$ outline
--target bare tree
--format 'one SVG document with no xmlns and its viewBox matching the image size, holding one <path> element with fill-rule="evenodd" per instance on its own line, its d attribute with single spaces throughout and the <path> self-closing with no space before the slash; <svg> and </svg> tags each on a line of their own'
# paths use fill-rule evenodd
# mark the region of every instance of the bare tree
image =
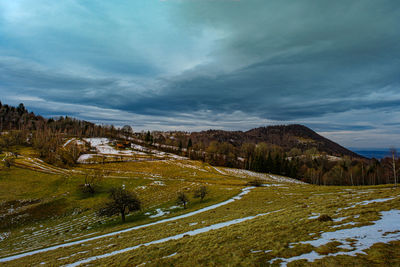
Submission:
<svg viewBox="0 0 400 267">
<path fill-rule="evenodd" d="M 86 173 L 85 176 L 85 182 L 83 186 L 82 185 L 82 190 L 85 194 L 86 193 L 94 194 L 98 185 L 103 179 L 107 174 L 104 170 L 98 169 L 90 173 Z"/>
<path fill-rule="evenodd" d="M 118 187 L 116 188 L 112 188 L 110 192 L 110 198 L 113 200 L 105 204 L 105 206 L 99 209 L 98 215 L 103 216 L 112 216 L 118 214 L 120 214 L 123 222 L 125 222 L 125 214 L 130 212 L 137 211 L 141 209 L 141 202 L 135 193 L 127 190 L 123 187 Z"/>
<path fill-rule="evenodd" d="M 184 192 L 179 192 L 178 195 L 177 200 L 177 204 L 179 205 L 183 205 L 184 209 L 186 209 L 186 206 L 188 202 L 188 198 Z"/>
<path fill-rule="evenodd" d="M 14 165 L 15 162 L 14 158 L 8 157 L 7 157 L 3 159 L 4 163 L 4 166 L 8 168 L 9 168 Z"/>
<path fill-rule="evenodd" d="M 392 156 L 392 164 L 393 174 L 395 186 L 397 186 L 397 174 L 396 165 L 397 155 L 397 151 L 393 146 L 391 149 L 390 147 L 390 152 Z"/>
<path fill-rule="evenodd" d="M 131 126 L 129 125 L 124 125 L 122 128 L 122 132 L 126 135 L 131 135 L 133 132 L 133 130 Z"/>
<path fill-rule="evenodd" d="M 200 201 L 204 201 L 203 200 L 208 193 L 208 190 L 206 186 L 202 186 L 198 188 L 194 193 L 194 198 L 200 198 Z"/>
</svg>

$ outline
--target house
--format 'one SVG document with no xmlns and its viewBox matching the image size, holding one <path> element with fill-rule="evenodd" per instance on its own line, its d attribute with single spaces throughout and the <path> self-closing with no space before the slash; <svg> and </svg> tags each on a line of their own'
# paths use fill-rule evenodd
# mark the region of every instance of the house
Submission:
<svg viewBox="0 0 400 267">
<path fill-rule="evenodd" d="M 131 144 L 131 142 L 127 141 L 122 141 L 124 142 L 120 142 L 116 143 L 116 147 L 119 149 L 121 149 L 130 148 Z"/>
</svg>

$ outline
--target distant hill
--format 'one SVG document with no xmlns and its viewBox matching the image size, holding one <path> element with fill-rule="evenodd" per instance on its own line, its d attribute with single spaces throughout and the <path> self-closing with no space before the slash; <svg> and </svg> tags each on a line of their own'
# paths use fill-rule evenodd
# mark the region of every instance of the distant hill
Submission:
<svg viewBox="0 0 400 267">
<path fill-rule="evenodd" d="M 46 118 L 28 111 L 22 103 L 15 107 L 0 103 L 0 132 L 16 130 L 29 131 L 34 131 L 38 130 L 45 131 L 51 131 L 54 133 L 59 133 L 77 136 L 95 136 L 116 135 L 120 132 L 112 126 L 101 126 L 87 121 L 75 119 L 70 117 Z"/>
<path fill-rule="evenodd" d="M 291 125 L 283 125 L 263 127 L 256 128 L 245 132 L 241 131 L 234 131 L 212 130 L 191 133 L 190 137 L 194 143 L 201 142 L 207 145 L 213 141 L 224 142 L 228 142 L 235 146 L 240 146 L 245 143 L 258 143 L 262 142 L 279 146 L 287 151 L 295 147 L 304 151 L 311 148 L 315 148 L 321 152 L 325 152 L 331 155 L 335 155 L 340 156 L 345 155 L 353 157 L 361 158 L 363 157 L 320 135 L 304 125 L 295 124 Z"/>
<path fill-rule="evenodd" d="M 207 147 L 213 140 L 221 143 L 226 142 L 238 147 L 245 143 L 253 143 L 255 144 L 263 142 L 281 147 L 285 151 L 289 151 L 293 148 L 298 148 L 304 151 L 311 148 L 315 148 L 321 152 L 325 152 L 331 155 L 340 156 L 345 155 L 358 158 L 363 158 L 363 157 L 318 134 L 309 128 L 305 126 L 297 124 L 291 125 L 281 125 L 255 128 L 245 132 L 241 131 L 234 131 L 212 130 L 190 133 L 189 136 L 193 143 L 201 143 Z M 22 103 L 17 107 L 2 105 L 0 101 L 0 131 L 15 130 L 27 130 L 50 129 L 59 132 L 79 136 L 102 136 L 106 134 L 116 136 L 118 135 L 118 130 L 113 127 L 103 127 L 90 122 L 75 119 L 67 117 L 62 117 L 55 119 L 47 119 L 28 111 Z M 181 133 L 187 139 L 188 135 Z M 188 143 L 185 139 L 184 143 Z"/>
</svg>

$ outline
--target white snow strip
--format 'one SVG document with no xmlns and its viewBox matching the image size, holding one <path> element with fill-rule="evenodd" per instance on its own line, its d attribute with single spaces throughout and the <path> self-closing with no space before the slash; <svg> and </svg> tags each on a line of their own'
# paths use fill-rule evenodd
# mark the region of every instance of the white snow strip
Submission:
<svg viewBox="0 0 400 267">
<path fill-rule="evenodd" d="M 330 256 L 345 255 L 354 256 L 357 254 L 367 254 L 363 251 L 369 248 L 374 244 L 383 242 L 384 243 L 400 240 L 400 224 L 398 223 L 400 220 L 400 210 L 395 209 L 388 211 L 381 211 L 381 219 L 377 220 L 373 225 L 362 226 L 348 229 L 344 229 L 332 232 L 324 232 L 319 239 L 315 240 L 299 242 L 303 244 L 310 244 L 315 247 L 321 246 L 333 241 L 338 241 L 342 243 L 341 248 L 354 249 L 351 251 L 342 251 L 325 255 L 321 255 L 314 251 L 290 258 L 276 258 L 270 261 L 271 263 L 279 259 L 282 260 L 281 266 L 285 266 L 290 262 L 303 259 L 313 262 L 315 260 Z M 355 240 L 355 244 L 350 244 Z M 353 240 L 350 242 L 347 240 Z"/>
<path fill-rule="evenodd" d="M 162 257 L 162 259 L 167 258 L 173 257 L 173 256 L 177 255 L 177 252 L 173 253 L 169 255 Z"/>
<path fill-rule="evenodd" d="M 285 185 L 282 184 L 262 184 L 263 187 L 281 187 Z M 285 186 L 284 188 L 286 188 Z"/>
<path fill-rule="evenodd" d="M 71 267 L 78 266 L 81 264 L 89 263 L 89 262 L 112 256 L 123 253 L 131 251 L 143 246 L 147 246 L 155 244 L 163 243 L 172 240 L 177 240 L 182 238 L 186 236 L 193 236 L 214 230 L 220 229 L 226 227 L 236 224 L 244 222 L 262 216 L 264 216 L 274 212 L 267 212 L 269 213 L 264 213 L 253 216 L 246 217 L 225 222 L 219 223 L 202 228 L 190 231 L 176 235 L 157 240 L 138 245 L 115 251 L 101 255 L 95 256 L 85 259 L 76 262 L 71 264 L 65 265 Z M 276 212 L 278 211 L 273 211 Z"/>
<path fill-rule="evenodd" d="M 63 146 L 64 147 L 66 147 L 70 142 L 74 140 L 74 137 L 73 139 L 69 139 Z"/>
<path fill-rule="evenodd" d="M 56 260 L 62 260 L 70 258 L 76 255 L 88 253 L 90 251 L 81 251 L 83 252 L 78 252 L 70 255 L 66 257 L 59 258 Z"/>
<path fill-rule="evenodd" d="M 155 222 L 137 226 L 97 236 L 76 241 L 66 243 L 53 246 L 19 254 L 2 258 L 0 258 L 0 262 L 6 262 L 10 261 L 24 257 L 34 255 L 40 253 L 58 249 L 58 248 L 62 248 L 80 244 L 95 240 L 106 237 L 114 236 L 123 233 L 155 225 L 167 222 L 175 221 L 181 219 L 189 217 L 211 210 L 215 209 L 241 199 L 242 197 L 250 192 L 250 191 L 256 187 L 247 187 L 242 189 L 242 192 L 228 200 L 206 207 L 198 210 L 177 216 L 161 220 Z"/>
<path fill-rule="evenodd" d="M 151 216 L 148 217 L 153 218 L 154 218 L 163 216 L 170 213 L 168 212 L 170 211 L 164 211 L 161 209 L 156 209 L 156 211 L 157 213 Z"/>
<path fill-rule="evenodd" d="M 181 208 L 183 207 L 179 206 L 175 206 L 177 205 L 173 206 L 172 206 L 168 208 L 169 210 Z"/>
<path fill-rule="evenodd" d="M 355 225 L 358 223 L 356 222 L 350 221 L 352 222 L 349 222 L 342 224 L 330 226 L 333 228 L 338 228 L 344 226 L 351 225 Z"/>
<path fill-rule="evenodd" d="M 77 160 L 78 163 L 83 163 L 92 158 L 97 155 L 95 154 L 82 154 L 82 156 L 81 154 Z"/>
<path fill-rule="evenodd" d="M 152 185 L 165 186 L 165 183 L 161 181 L 154 181 L 150 184 Z"/>
<path fill-rule="evenodd" d="M 269 174 L 269 178 L 270 177 L 276 181 L 285 183 L 302 184 L 307 184 L 303 182 L 302 181 L 291 178 L 283 177 L 281 177 L 274 175 Z"/>
<path fill-rule="evenodd" d="M 247 170 L 241 169 L 236 169 L 224 168 L 224 170 L 225 174 L 229 174 L 237 177 L 246 178 L 259 178 L 265 180 L 272 180 L 276 182 L 283 183 L 306 184 L 303 182 L 292 178 L 282 177 L 276 175 L 261 173 L 259 173 Z"/>
<path fill-rule="evenodd" d="M 356 203 L 348 207 L 343 208 L 339 208 L 336 212 L 338 212 L 342 210 L 345 210 L 356 207 L 357 206 L 367 205 L 372 203 L 376 203 L 385 202 L 391 200 L 392 200 L 398 197 L 397 195 L 397 197 L 393 197 L 377 199 L 369 200 L 364 201 Z"/>
<path fill-rule="evenodd" d="M 10 236 L 10 232 L 3 232 L 5 233 L 0 233 L 0 242 L 6 239 Z"/>
<path fill-rule="evenodd" d="M 348 218 L 349 217 L 341 217 L 337 218 L 331 220 L 334 222 L 340 222 Z"/>
<path fill-rule="evenodd" d="M 219 169 L 220 168 L 214 167 L 213 167 L 217 172 L 223 175 L 226 175 L 226 173 Z"/>
<path fill-rule="evenodd" d="M 319 213 L 312 213 L 312 215 L 308 218 L 309 220 L 313 219 L 317 219 L 320 215 Z"/>
<path fill-rule="evenodd" d="M 395 199 L 397 197 L 389 197 L 391 198 L 386 198 L 378 199 L 368 200 L 357 203 L 356 203 L 353 205 L 347 208 L 347 209 L 355 207 L 359 205 L 367 205 L 373 203 L 377 203 L 384 202 Z"/>
</svg>

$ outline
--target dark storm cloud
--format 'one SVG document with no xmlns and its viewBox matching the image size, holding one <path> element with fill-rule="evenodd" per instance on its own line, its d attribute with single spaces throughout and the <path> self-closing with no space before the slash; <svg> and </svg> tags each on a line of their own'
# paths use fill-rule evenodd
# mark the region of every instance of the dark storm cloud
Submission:
<svg viewBox="0 0 400 267">
<path fill-rule="evenodd" d="M 369 136 L 398 132 L 400 104 L 400 3 L 396 1 L 269 1 L 259 0 L 237 1 L 154 1 L 120 2 L 100 4 L 94 1 L 59 3 L 43 0 L 33 3 L 21 0 L 0 4 L 0 90 L 3 102 L 39 98 L 31 103 L 32 107 L 48 116 L 64 112 L 82 117 L 84 109 L 91 120 L 107 122 L 129 122 L 129 116 L 145 116 L 136 124 L 144 126 L 167 125 L 195 129 L 219 126 L 225 120 L 230 120 L 223 126 L 244 129 L 255 126 L 255 121 L 277 123 L 302 122 L 323 132 L 352 131 Z M 46 105 L 46 101 L 64 106 L 59 112 Z M 100 114 L 98 109 L 104 109 L 114 115 Z M 246 124 L 246 116 L 253 119 Z"/>
<path fill-rule="evenodd" d="M 399 13 L 399 3 L 392 1 L 378 2 L 368 1 L 337 1 L 333 3 L 310 1 L 297 2 L 289 5 L 274 1 L 269 2 L 261 1 L 229 2 L 199 1 L 194 4 L 190 1 L 184 10 L 184 18 L 196 24 L 221 28 L 228 32 L 228 37 L 221 39 L 218 48 L 212 53 L 218 60 L 215 64 L 223 67 L 209 65 L 211 69 L 224 69 L 224 64 L 232 64 L 230 71 L 204 76 L 193 76 L 193 70 L 188 74 L 189 78 L 185 78 L 185 74 L 170 83 L 162 93 L 147 99 L 141 99 L 136 108 L 144 110 L 154 101 L 162 111 L 173 110 L 210 109 L 227 112 L 234 110 L 239 110 L 278 120 L 286 120 L 318 116 L 325 114 L 363 108 L 398 108 L 399 99 L 372 98 L 374 94 L 381 93 L 389 96 L 398 92 L 400 80 L 399 76 L 400 62 L 400 36 L 398 28 L 393 25 L 400 25 Z M 199 66 L 203 70 L 207 66 Z M 242 58 L 246 64 L 242 65 Z"/>
</svg>

